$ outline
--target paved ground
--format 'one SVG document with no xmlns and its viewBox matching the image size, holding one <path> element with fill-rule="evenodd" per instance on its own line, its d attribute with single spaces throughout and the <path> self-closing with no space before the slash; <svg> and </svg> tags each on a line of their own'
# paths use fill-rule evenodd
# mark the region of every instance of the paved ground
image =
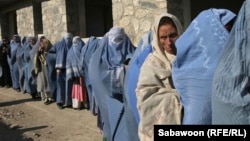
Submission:
<svg viewBox="0 0 250 141">
<path fill-rule="evenodd" d="M 80 111 L 68 108 L 62 110 L 58 109 L 55 103 L 49 105 L 45 105 L 39 100 L 32 100 L 29 94 L 24 94 L 15 91 L 11 88 L 0 88 L 0 141 L 102 141 L 102 136 L 99 130 L 96 125 L 96 121 L 97 117 L 92 115 L 89 111 L 85 110 L 80 110 Z"/>
</svg>

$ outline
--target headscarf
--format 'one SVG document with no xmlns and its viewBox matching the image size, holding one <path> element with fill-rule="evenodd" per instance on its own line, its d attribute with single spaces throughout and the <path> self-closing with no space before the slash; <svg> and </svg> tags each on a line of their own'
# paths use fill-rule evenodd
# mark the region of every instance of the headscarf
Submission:
<svg viewBox="0 0 250 141">
<path fill-rule="evenodd" d="M 63 38 L 64 38 L 65 41 L 68 48 L 70 48 L 71 44 L 72 46 L 73 35 L 70 33 L 66 33 Z"/>
<path fill-rule="evenodd" d="M 184 107 L 184 115 L 182 124 L 211 124 L 211 119 L 212 115 L 211 110 L 211 100 L 212 80 L 214 71 L 220 55 L 223 48 L 228 37 L 229 33 L 225 28 L 224 25 L 228 22 L 234 19 L 236 15 L 229 10 L 225 9 L 218 9 L 212 8 L 203 11 L 194 19 L 184 33 L 177 39 L 176 43 L 177 53 L 176 58 L 173 64 L 172 74 L 174 85 L 176 89 L 180 95 L 182 103 Z"/>
<path fill-rule="evenodd" d="M 29 41 L 33 38 L 35 37 L 27 37 L 23 47 L 24 49 L 24 53 L 23 57 L 25 62 L 28 63 L 26 62 L 30 61 L 30 53 L 31 47 Z"/>
<path fill-rule="evenodd" d="M 250 125 L 250 96 L 249 92 L 250 76 L 250 30 L 250 0 L 246 0 L 243 4 L 238 14 L 237 18 L 223 49 L 214 73 L 212 87 L 212 124 L 225 124 L 230 125 L 234 124 L 239 125 L 239 124 Z"/>
<path fill-rule="evenodd" d="M 180 124 L 182 115 L 182 106 L 180 103 L 179 97 L 177 93 L 173 87 L 171 82 L 172 62 L 175 56 L 168 53 L 160 43 L 158 34 L 159 26 L 160 22 L 163 17 L 169 17 L 174 23 L 179 36 L 181 35 L 183 30 L 181 25 L 179 21 L 176 17 L 171 14 L 167 13 L 163 13 L 156 18 L 155 23 L 152 30 L 153 38 L 151 45 L 152 49 L 153 49 L 152 53 L 148 53 L 148 55 L 142 54 L 143 55 L 140 61 L 142 63 L 139 74 L 136 89 L 137 107 L 140 118 L 139 120 L 138 133 L 140 140 L 148 141 L 149 140 L 153 140 L 154 135 L 153 130 L 153 124 Z M 142 60 L 145 59 L 145 61 Z"/>
<path fill-rule="evenodd" d="M 52 46 L 51 42 L 47 39 L 43 39 L 44 47 L 39 49 L 39 50 L 35 56 L 34 57 L 34 61 L 35 65 L 34 63 L 35 68 L 35 72 L 38 73 L 40 71 L 41 71 L 42 68 L 41 65 L 47 65 L 46 60 L 46 56 L 48 51 Z"/>
<path fill-rule="evenodd" d="M 183 28 L 180 22 L 177 17 L 171 14 L 167 13 L 164 13 L 157 17 L 157 20 L 156 18 L 155 23 L 152 30 L 153 32 L 153 36 L 152 47 L 154 51 L 154 54 L 163 62 L 170 62 L 171 65 L 175 57 L 175 55 L 170 54 L 166 51 L 165 51 L 163 47 L 162 48 L 159 42 L 158 33 L 158 29 L 160 20 L 164 17 L 168 17 L 172 19 L 175 24 L 175 25 L 177 29 L 178 35 L 181 35 L 183 32 Z M 166 65 L 167 68 L 165 69 L 169 69 L 169 67 L 170 66 Z"/>
<path fill-rule="evenodd" d="M 32 39 L 36 41 L 35 45 L 31 45 L 30 43 L 30 45 L 32 48 L 30 52 L 30 57 L 33 62 L 34 58 L 34 57 L 37 52 L 38 52 L 40 44 L 40 40 L 46 37 L 44 36 L 42 36 L 37 39 L 39 40 L 37 40 L 34 38 Z"/>
<path fill-rule="evenodd" d="M 66 62 L 67 54 L 69 50 L 72 45 L 72 42 L 73 38 L 71 33 L 66 33 L 64 37 L 60 40 L 62 41 L 57 42 L 54 46 L 56 53 L 56 64 L 55 68 L 60 69 L 65 69 L 66 67 Z"/>
<path fill-rule="evenodd" d="M 12 39 L 10 43 L 11 51 L 11 64 L 13 65 L 16 61 L 17 58 L 16 57 L 18 47 L 21 46 L 21 39 L 19 35 L 13 35 L 13 38 L 15 37 L 17 39 L 15 41 Z"/>
<path fill-rule="evenodd" d="M 81 50 L 85 43 L 82 40 L 79 36 L 77 36 L 73 38 L 73 42 L 72 46 L 69 51 L 67 55 L 67 59 L 66 68 L 67 78 L 77 77 L 81 76 L 81 68 L 79 68 L 80 58 Z"/>
</svg>

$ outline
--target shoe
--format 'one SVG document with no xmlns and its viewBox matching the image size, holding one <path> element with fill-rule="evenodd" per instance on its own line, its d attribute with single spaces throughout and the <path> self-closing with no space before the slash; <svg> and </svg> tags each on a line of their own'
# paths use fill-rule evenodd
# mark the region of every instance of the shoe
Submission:
<svg viewBox="0 0 250 141">
<path fill-rule="evenodd" d="M 16 90 L 17 92 L 21 92 L 20 88 L 17 88 Z"/>
<path fill-rule="evenodd" d="M 51 103 L 55 102 L 55 100 L 51 98 L 49 98 L 49 102 Z"/>
<path fill-rule="evenodd" d="M 52 104 L 51 103 L 47 98 L 44 102 L 45 106 L 46 105 Z"/>
<path fill-rule="evenodd" d="M 61 103 L 57 103 L 57 106 L 59 109 L 63 109 L 63 105 Z"/>
<path fill-rule="evenodd" d="M 72 105 L 66 105 L 63 107 L 68 108 L 73 108 Z"/>
<path fill-rule="evenodd" d="M 43 104 L 47 105 L 51 104 L 50 101 L 43 102 L 45 103 Z"/>
<path fill-rule="evenodd" d="M 36 96 L 32 94 L 31 95 L 32 99 L 36 99 Z"/>
</svg>

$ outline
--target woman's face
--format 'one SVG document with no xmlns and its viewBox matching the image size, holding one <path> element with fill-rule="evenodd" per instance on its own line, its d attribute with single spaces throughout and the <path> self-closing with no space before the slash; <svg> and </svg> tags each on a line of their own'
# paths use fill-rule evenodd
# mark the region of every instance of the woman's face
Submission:
<svg viewBox="0 0 250 141">
<path fill-rule="evenodd" d="M 45 46 L 45 39 L 41 39 L 43 40 L 40 40 L 40 48 L 44 48 Z"/>
<path fill-rule="evenodd" d="M 159 41 L 161 45 L 167 52 L 171 54 L 176 55 L 176 51 L 175 42 L 176 41 L 178 37 L 178 33 L 175 27 L 174 27 L 170 24 L 164 24 L 159 27 L 158 35 L 159 39 Z"/>
<path fill-rule="evenodd" d="M 30 45 L 33 45 L 31 46 L 35 45 L 36 41 L 35 43 L 35 40 L 29 40 Z"/>
</svg>

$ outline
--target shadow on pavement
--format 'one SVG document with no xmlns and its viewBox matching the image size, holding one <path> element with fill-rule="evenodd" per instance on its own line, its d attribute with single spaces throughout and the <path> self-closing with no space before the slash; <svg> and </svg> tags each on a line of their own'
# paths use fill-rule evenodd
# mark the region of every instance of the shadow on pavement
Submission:
<svg viewBox="0 0 250 141">
<path fill-rule="evenodd" d="M 34 139 L 25 137 L 23 134 L 23 133 L 28 131 L 40 129 L 45 128 L 49 127 L 47 126 L 41 126 L 29 128 L 25 128 L 23 129 L 16 127 L 18 128 L 12 128 L 7 125 L 1 121 L 1 118 L 0 120 L 0 141 L 34 141 Z M 36 135 L 34 135 L 34 138 L 36 138 Z"/>
<path fill-rule="evenodd" d="M 28 99 L 22 99 L 13 101 L 5 102 L 0 102 L 0 107 L 11 106 L 11 105 L 15 105 L 27 102 L 34 101 L 39 101 L 41 100 L 36 100 L 35 98 L 35 100 L 30 98 Z"/>
</svg>

